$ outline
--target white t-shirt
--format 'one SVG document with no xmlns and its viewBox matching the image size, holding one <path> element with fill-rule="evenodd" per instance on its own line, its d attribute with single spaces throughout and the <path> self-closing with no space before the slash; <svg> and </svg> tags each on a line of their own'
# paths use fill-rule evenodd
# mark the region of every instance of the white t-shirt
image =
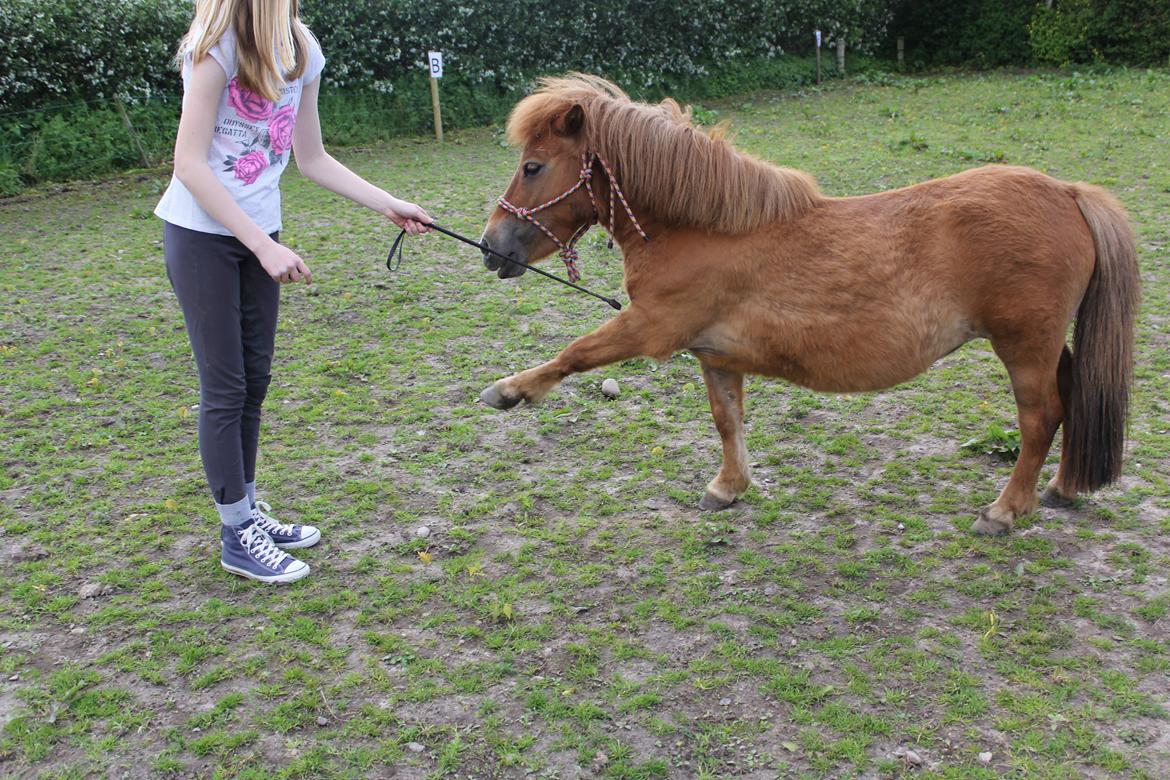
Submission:
<svg viewBox="0 0 1170 780">
<path fill-rule="evenodd" d="M 304 85 L 318 79 L 326 61 L 316 39 L 305 29 L 309 43 L 308 61 L 302 77 L 286 84 L 279 99 L 272 102 L 243 88 L 237 81 L 236 36 L 231 26 L 208 52 L 223 69 L 229 79 L 221 98 L 207 162 L 232 197 L 264 232 L 272 233 L 282 229 L 279 181 L 291 155 L 293 133 Z M 231 235 L 230 231 L 209 215 L 177 177 L 173 176 L 154 213 L 159 217 L 175 225 L 202 232 Z M 181 71 L 185 90 L 191 73 L 192 58 L 189 53 Z"/>
</svg>

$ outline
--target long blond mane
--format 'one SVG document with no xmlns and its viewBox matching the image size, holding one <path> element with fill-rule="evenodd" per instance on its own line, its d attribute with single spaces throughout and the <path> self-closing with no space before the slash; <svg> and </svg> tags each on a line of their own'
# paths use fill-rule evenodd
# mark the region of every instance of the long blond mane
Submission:
<svg viewBox="0 0 1170 780">
<path fill-rule="evenodd" d="M 775 166 L 735 149 L 719 127 L 708 133 L 692 125 L 689 107 L 684 108 L 671 98 L 654 105 L 635 102 L 613 83 L 598 77 L 575 73 L 564 77 L 543 77 L 538 90 L 518 103 L 509 117 L 507 132 L 511 143 L 523 146 L 539 135 L 550 132 L 575 104 L 584 111 L 582 150 L 598 152 L 613 168 L 630 203 L 668 224 L 693 227 L 731 234 L 750 232 L 767 223 L 800 215 L 822 197 L 812 177 L 801 171 Z"/>
</svg>

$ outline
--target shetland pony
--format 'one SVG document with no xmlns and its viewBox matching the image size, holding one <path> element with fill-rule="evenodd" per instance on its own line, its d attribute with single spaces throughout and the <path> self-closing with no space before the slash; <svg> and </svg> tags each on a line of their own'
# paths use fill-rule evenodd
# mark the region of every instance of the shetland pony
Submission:
<svg viewBox="0 0 1170 780">
<path fill-rule="evenodd" d="M 1064 182 L 1025 167 L 987 166 L 889 192 L 844 198 L 825 197 L 804 172 L 775 166 L 739 151 L 717 131 L 703 133 L 673 99 L 652 106 L 632 101 L 616 86 L 595 76 L 550 78 L 514 108 L 507 126 L 509 141 L 522 148 L 519 168 L 484 231 L 484 243 L 507 256 L 531 263 L 560 248 L 567 264 L 573 261 L 572 242 L 594 222 L 609 227 L 622 252 L 629 307 L 546 363 L 495 382 L 480 395 L 485 403 L 504 410 L 522 401 L 537 403 L 566 376 L 637 356 L 664 359 L 684 348 L 698 357 L 723 451 L 722 465 L 699 505 L 714 510 L 733 503 L 751 484 L 743 428 L 743 375 L 778 377 L 827 393 L 873 391 L 908 381 L 969 340 L 986 337 L 1008 370 L 1018 409 L 1021 449 L 1011 477 L 997 499 L 979 512 L 973 531 L 999 535 L 1037 507 L 1036 482 L 1058 426 L 1063 428 L 1060 466 L 1039 500 L 1056 507 L 1117 479 L 1122 465 L 1139 283 L 1135 246 L 1126 214 L 1115 198 L 1094 185 Z M 485 253 L 484 264 L 504 279 L 525 270 Z M 1071 351 L 1065 336 L 1075 319 Z"/>
</svg>

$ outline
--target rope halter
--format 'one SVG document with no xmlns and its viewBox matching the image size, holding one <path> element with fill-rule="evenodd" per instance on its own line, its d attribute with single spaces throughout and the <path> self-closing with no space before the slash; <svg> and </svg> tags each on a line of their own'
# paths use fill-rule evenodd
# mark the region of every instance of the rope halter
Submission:
<svg viewBox="0 0 1170 780">
<path fill-rule="evenodd" d="M 526 208 L 514 205 L 502 196 L 498 198 L 498 204 L 515 217 L 529 221 L 547 235 L 560 250 L 559 254 L 566 267 L 570 281 L 576 282 L 581 278 L 578 262 L 579 257 L 575 244 L 594 223 L 600 223 L 600 215 L 591 182 L 594 162 L 599 162 L 606 174 L 610 183 L 609 200 L 609 245 L 612 249 L 615 223 L 614 197 L 616 193 L 636 230 L 645 241 L 650 241 L 632 211 L 612 171 L 606 162 L 596 152 L 582 152 L 581 157 L 581 169 L 577 182 L 562 194 L 536 207 Z M 593 218 L 576 229 L 567 241 L 563 242 L 546 226 L 533 215 L 560 203 L 584 186 L 588 192 L 593 212 Z"/>
</svg>

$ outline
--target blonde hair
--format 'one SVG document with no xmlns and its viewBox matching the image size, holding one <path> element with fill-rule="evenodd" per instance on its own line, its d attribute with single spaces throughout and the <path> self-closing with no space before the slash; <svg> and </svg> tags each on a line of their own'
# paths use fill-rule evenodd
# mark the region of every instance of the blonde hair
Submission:
<svg viewBox="0 0 1170 780">
<path fill-rule="evenodd" d="M 309 53 L 308 31 L 300 21 L 298 14 L 298 0 L 196 0 L 194 18 L 186 35 L 180 44 L 176 59 L 180 67 L 188 54 L 196 62 L 201 61 L 222 37 L 230 25 L 236 34 L 237 79 L 242 87 L 269 100 L 278 100 L 286 82 L 300 77 L 304 71 Z"/>
</svg>

